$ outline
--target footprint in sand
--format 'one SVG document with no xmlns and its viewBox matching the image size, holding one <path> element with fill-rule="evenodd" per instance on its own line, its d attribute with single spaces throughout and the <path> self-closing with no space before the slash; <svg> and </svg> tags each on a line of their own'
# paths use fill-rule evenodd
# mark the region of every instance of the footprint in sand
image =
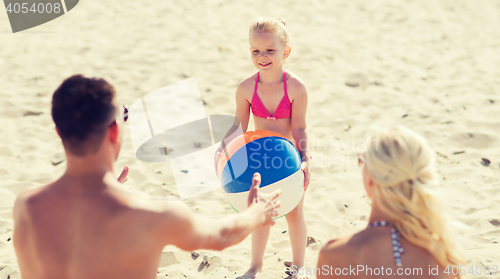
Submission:
<svg viewBox="0 0 500 279">
<path fill-rule="evenodd" d="M 19 271 L 19 269 L 12 265 L 1 265 L 0 268 L 0 278 L 20 278 Z"/>
<path fill-rule="evenodd" d="M 272 244 L 273 248 L 278 249 L 284 249 L 288 247 L 290 247 L 290 242 L 287 240 L 282 240 L 284 241 L 277 242 Z"/>
<path fill-rule="evenodd" d="M 488 221 L 494 226 L 500 226 L 500 221 L 495 219 L 491 220 Z"/>
<path fill-rule="evenodd" d="M 367 86 L 368 82 L 368 78 L 366 75 L 359 73 L 354 73 L 356 74 L 351 74 L 346 80 L 345 84 L 348 86 L 353 87 L 361 87 L 363 88 Z"/>
<path fill-rule="evenodd" d="M 4 147 L 0 148 L 0 156 L 7 157 L 9 157 L 13 155 L 13 154 L 8 147 Z"/>
<path fill-rule="evenodd" d="M 159 267 L 165 267 L 174 264 L 179 263 L 179 261 L 177 260 L 175 255 L 174 252 L 163 252 L 160 259 Z"/>
<path fill-rule="evenodd" d="M 220 257 L 216 256 L 211 256 L 213 257 L 207 257 L 207 263 L 209 264 L 203 264 L 205 263 L 201 262 L 199 268 L 198 267 L 198 272 L 202 272 L 203 274 L 208 275 L 210 274 L 219 267 L 220 267 L 222 263 L 222 259 Z"/>
</svg>

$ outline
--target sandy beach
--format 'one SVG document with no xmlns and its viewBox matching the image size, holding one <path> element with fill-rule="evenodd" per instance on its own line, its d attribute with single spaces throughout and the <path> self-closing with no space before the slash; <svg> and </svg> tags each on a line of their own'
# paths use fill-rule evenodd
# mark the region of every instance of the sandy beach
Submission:
<svg viewBox="0 0 500 279">
<path fill-rule="evenodd" d="M 399 1 L 395 0 L 375 1 L 350 0 L 281 1 L 136 1 L 84 0 L 67 14 L 43 25 L 12 35 L 6 12 L 0 14 L 0 278 L 21 279 L 12 242 L 12 208 L 17 195 L 26 188 L 40 186 L 58 178 L 65 170 L 64 151 L 50 115 L 52 93 L 65 77 L 78 73 L 106 78 L 114 86 L 122 103 L 130 104 L 155 89 L 192 77 L 196 78 L 206 114 L 235 114 L 234 93 L 239 82 L 256 71 L 249 58 L 248 25 L 256 16 L 279 16 L 285 18 L 292 37 L 292 53 L 286 69 L 300 76 L 307 85 L 309 96 L 307 119 L 312 161 L 312 180 L 305 197 L 305 211 L 309 236 L 313 238 L 306 251 L 306 267 L 315 268 L 320 247 L 330 239 L 357 232 L 366 226 L 370 207 L 363 188 L 361 172 L 356 166 L 355 158 L 371 124 L 404 125 L 425 136 L 437 153 L 437 166 L 441 182 L 437 190 L 455 223 L 459 241 L 467 257 L 467 267 L 500 265 L 500 2 L 496 0 Z M 251 258 L 251 240 L 249 236 L 242 243 L 222 251 L 196 251 L 208 255 L 210 267 L 200 266 L 202 255 L 194 261 L 190 253 L 171 246 L 165 247 L 156 278 L 235 278 L 247 271 Z M 121 153 L 116 163 L 117 171 L 129 164 L 131 170 L 125 187 L 157 197 L 179 196 L 169 163 L 142 162 L 136 158 L 127 126 Z M 272 229 L 265 256 L 262 278 L 287 278 L 284 262 L 291 260 L 291 250 L 286 221 L 280 218 Z M 217 218 L 234 212 L 218 189 L 185 201 L 195 212 Z M 469 275 L 468 278 L 496 278 L 491 275 Z"/>
</svg>

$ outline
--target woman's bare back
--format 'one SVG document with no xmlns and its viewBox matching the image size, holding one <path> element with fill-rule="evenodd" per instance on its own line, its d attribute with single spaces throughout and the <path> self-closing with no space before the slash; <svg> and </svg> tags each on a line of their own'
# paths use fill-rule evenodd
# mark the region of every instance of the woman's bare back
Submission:
<svg viewBox="0 0 500 279">
<path fill-rule="evenodd" d="M 402 266 L 397 266 L 395 260 L 390 227 L 371 227 L 351 236 L 332 240 L 321 249 L 318 265 L 322 273 L 317 279 L 325 278 L 329 278 L 333 275 L 337 278 L 355 278 L 359 279 L 392 278 L 419 278 L 450 279 L 455 278 L 451 275 L 444 274 L 445 267 L 440 267 L 432 255 L 426 250 L 412 244 L 400 237 L 400 242 L 405 254 L 401 255 Z"/>
</svg>

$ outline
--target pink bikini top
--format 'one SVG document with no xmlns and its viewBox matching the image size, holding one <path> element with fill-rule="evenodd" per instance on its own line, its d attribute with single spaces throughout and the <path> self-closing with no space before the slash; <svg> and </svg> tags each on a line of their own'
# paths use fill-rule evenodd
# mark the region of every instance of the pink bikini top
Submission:
<svg viewBox="0 0 500 279">
<path fill-rule="evenodd" d="M 284 82 L 284 91 L 285 95 L 280 102 L 273 115 L 269 113 L 262 103 L 257 93 L 257 90 L 259 78 L 259 73 L 258 71 L 255 86 L 254 92 L 251 104 L 252 113 L 256 116 L 270 120 L 274 120 L 278 119 L 291 117 L 291 103 L 288 96 L 287 92 L 286 79 L 286 71 L 283 76 Z"/>
</svg>

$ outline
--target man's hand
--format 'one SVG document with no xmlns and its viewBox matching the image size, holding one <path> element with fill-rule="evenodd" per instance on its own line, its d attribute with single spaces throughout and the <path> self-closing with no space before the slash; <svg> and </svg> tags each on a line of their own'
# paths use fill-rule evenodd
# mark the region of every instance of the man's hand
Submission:
<svg viewBox="0 0 500 279">
<path fill-rule="evenodd" d="M 277 217 L 278 213 L 276 209 L 280 207 L 280 201 L 275 200 L 281 195 L 282 191 L 279 189 L 269 194 L 259 193 L 259 188 L 261 180 L 261 177 L 259 173 L 255 173 L 253 177 L 252 186 L 249 191 L 248 204 L 248 208 L 255 208 L 259 211 L 257 211 L 262 217 L 261 226 L 270 225 L 274 225 L 275 221 L 274 222 L 273 217 Z"/>
<path fill-rule="evenodd" d="M 128 177 L 129 167 L 126 165 L 123 170 L 119 177 L 118 178 L 118 182 L 122 184 L 126 182 L 128 179 Z"/>
<path fill-rule="evenodd" d="M 221 250 L 238 243 L 244 240 L 258 226 L 270 225 L 274 224 L 273 218 L 278 216 L 276 209 L 280 206 L 280 202 L 275 199 L 281 195 L 281 190 L 277 190 L 270 194 L 261 194 L 258 189 L 260 185 L 260 174 L 256 173 L 253 178 L 252 186 L 249 192 L 248 204 L 249 208 L 244 212 L 232 214 L 219 219 L 211 219 L 195 213 L 184 203 L 172 203 L 166 206 L 169 208 L 164 213 L 160 233 L 165 245 L 173 244 L 186 251 L 192 251 L 198 249 L 206 249 Z"/>
</svg>

